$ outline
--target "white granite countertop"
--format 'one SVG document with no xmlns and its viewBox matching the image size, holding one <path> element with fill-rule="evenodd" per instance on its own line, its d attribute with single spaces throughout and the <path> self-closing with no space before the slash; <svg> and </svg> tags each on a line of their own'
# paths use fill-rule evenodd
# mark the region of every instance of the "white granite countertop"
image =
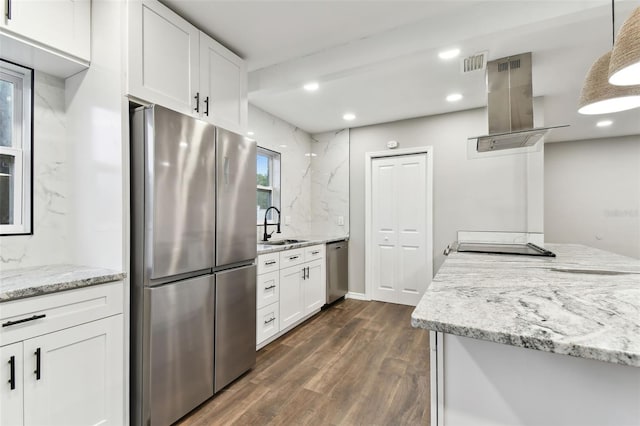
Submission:
<svg viewBox="0 0 640 426">
<path fill-rule="evenodd" d="M 412 314 L 412 323 L 414 327 L 527 348 L 633 366 L 640 367 L 640 261 L 635 259 L 580 245 L 558 244 L 544 244 L 546 248 L 557 254 L 556 258 L 466 253 L 452 252 L 443 265 Z"/>
<path fill-rule="evenodd" d="M 257 243 L 257 255 L 282 251 L 292 249 L 310 246 L 318 244 L 323 244 L 340 241 L 346 241 L 350 238 L 347 236 L 303 236 L 303 237 L 292 238 L 296 240 L 301 240 L 303 242 L 279 245 L 268 245 Z M 280 238 L 273 239 L 277 242 Z"/>
<path fill-rule="evenodd" d="M 49 265 L 0 271 L 0 303 L 20 299 L 100 284 L 125 279 L 125 273 L 107 269 L 65 264 L 66 265 Z"/>
</svg>

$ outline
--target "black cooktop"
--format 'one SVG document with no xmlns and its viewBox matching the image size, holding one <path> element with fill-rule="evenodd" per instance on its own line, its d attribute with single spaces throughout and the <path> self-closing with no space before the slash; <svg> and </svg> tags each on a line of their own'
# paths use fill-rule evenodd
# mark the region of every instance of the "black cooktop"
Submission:
<svg viewBox="0 0 640 426">
<path fill-rule="evenodd" d="M 459 242 L 457 248 L 457 252 L 471 252 L 482 253 L 499 254 L 520 255 L 535 256 L 556 257 L 554 253 L 536 245 L 531 243 L 521 244 L 484 243 L 476 242 Z"/>
</svg>

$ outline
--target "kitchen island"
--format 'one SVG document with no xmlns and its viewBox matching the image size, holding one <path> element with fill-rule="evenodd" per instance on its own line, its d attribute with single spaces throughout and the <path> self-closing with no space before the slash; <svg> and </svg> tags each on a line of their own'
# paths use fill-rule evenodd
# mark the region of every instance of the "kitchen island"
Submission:
<svg viewBox="0 0 640 426">
<path fill-rule="evenodd" d="M 640 261 L 580 245 L 546 244 L 546 248 L 558 254 L 555 258 L 463 253 L 452 253 L 441 268 L 412 315 L 412 326 L 431 330 L 432 378 L 432 425 L 458 425 L 539 424 L 552 425 L 617 424 L 640 424 L 640 288 Z"/>
</svg>

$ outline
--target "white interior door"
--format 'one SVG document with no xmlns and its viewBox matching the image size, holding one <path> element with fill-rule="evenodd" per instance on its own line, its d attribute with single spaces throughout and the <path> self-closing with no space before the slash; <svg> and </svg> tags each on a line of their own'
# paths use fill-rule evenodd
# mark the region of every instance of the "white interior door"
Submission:
<svg viewBox="0 0 640 426">
<path fill-rule="evenodd" d="M 371 219 L 370 252 L 372 292 L 371 296 L 373 300 L 410 305 L 416 305 L 429 284 L 432 276 L 432 262 L 428 248 L 428 214 L 428 200 L 430 188 L 427 181 L 427 153 L 377 158 L 371 159 L 371 176 L 370 197 Z"/>
</svg>

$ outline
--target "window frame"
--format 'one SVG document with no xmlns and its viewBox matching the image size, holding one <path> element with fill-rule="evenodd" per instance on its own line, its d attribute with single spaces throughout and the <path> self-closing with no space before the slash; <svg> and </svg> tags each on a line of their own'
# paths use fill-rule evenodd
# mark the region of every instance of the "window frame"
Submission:
<svg viewBox="0 0 640 426">
<path fill-rule="evenodd" d="M 267 191 L 271 193 L 271 205 L 281 209 L 281 153 L 261 146 L 257 146 L 256 155 L 256 162 L 257 160 L 257 156 L 263 156 L 268 158 L 269 185 L 265 186 L 256 184 L 256 191 Z M 273 219 L 273 211 L 270 211 L 267 220 L 267 224 L 274 224 L 278 222 Z M 261 217 L 263 218 L 257 217 L 257 225 L 264 225 L 264 216 Z"/>
<path fill-rule="evenodd" d="M 14 185 L 13 210 L 14 224 L 0 224 L 0 236 L 27 235 L 33 235 L 33 128 L 34 106 L 34 70 L 0 58 L 0 78 L 14 84 L 14 107 L 12 137 L 12 147 L 0 146 L 0 154 L 14 157 Z"/>
</svg>

